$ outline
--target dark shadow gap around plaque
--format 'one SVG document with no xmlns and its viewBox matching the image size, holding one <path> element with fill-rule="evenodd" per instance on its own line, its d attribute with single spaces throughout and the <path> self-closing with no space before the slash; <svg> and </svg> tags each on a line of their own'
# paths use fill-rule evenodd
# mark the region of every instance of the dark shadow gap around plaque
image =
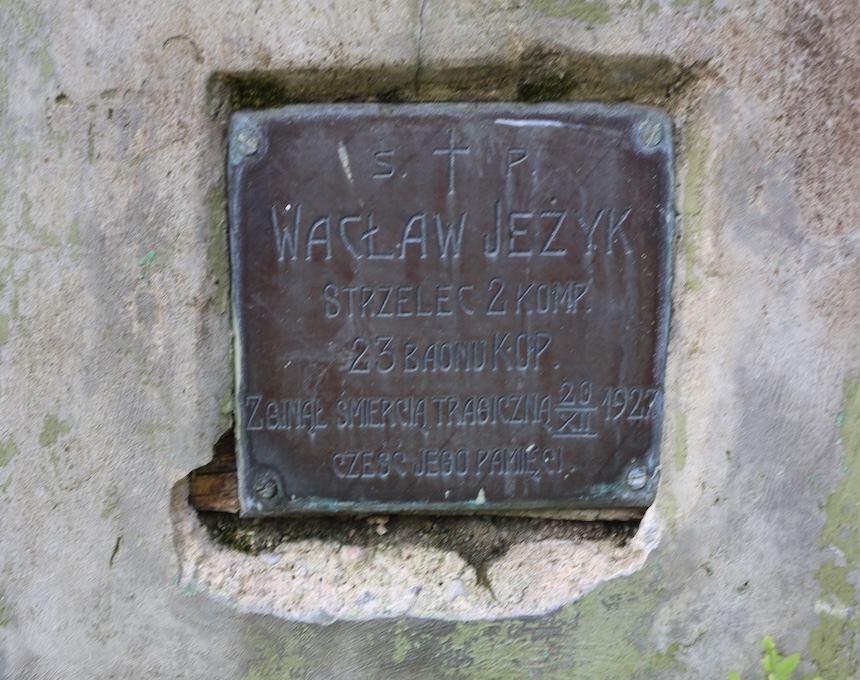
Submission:
<svg viewBox="0 0 860 680">
<path fill-rule="evenodd" d="M 558 101 L 632 102 L 667 107 L 702 76 L 707 66 L 703 63 L 681 64 L 664 56 L 651 54 L 625 54 L 607 55 L 579 52 L 555 45 L 534 44 L 524 48 L 517 57 L 509 60 L 455 64 L 400 64 L 363 68 L 302 68 L 287 70 L 214 72 L 207 85 L 207 109 L 213 117 L 238 110 L 275 108 L 291 104 L 352 102 L 411 103 L 438 101 L 516 101 L 532 103 Z"/>
<path fill-rule="evenodd" d="M 212 75 L 208 84 L 207 106 L 210 114 L 224 122 L 230 110 L 267 108 L 297 103 L 347 101 L 392 103 L 439 100 L 495 101 L 499 100 L 526 101 L 577 99 L 608 102 L 630 101 L 672 107 L 687 89 L 704 74 L 705 64 L 680 64 L 655 55 L 599 55 L 578 53 L 553 46 L 535 45 L 524 50 L 517 60 L 499 63 L 425 66 L 416 74 L 414 68 L 385 67 L 362 70 L 334 68 L 260 72 L 219 72 Z M 216 444 L 212 462 L 191 473 L 191 504 L 205 517 L 234 514 L 239 510 L 235 454 L 230 433 Z M 629 508 L 627 518 L 641 517 L 643 509 Z M 315 522 L 292 517 L 291 522 Z"/>
</svg>

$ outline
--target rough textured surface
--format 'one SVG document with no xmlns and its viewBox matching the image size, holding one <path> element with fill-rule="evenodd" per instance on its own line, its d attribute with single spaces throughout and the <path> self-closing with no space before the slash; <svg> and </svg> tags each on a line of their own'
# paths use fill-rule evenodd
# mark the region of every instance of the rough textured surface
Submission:
<svg viewBox="0 0 860 680">
<path fill-rule="evenodd" d="M 495 619 L 548 613 L 577 598 L 603 581 L 632 572 L 641 566 L 651 546 L 644 544 L 647 531 L 630 540 L 639 522 L 580 522 L 504 517 L 444 517 L 380 516 L 297 519 L 243 520 L 217 512 L 199 516 L 187 505 L 187 488 L 183 483 L 175 489 L 173 515 L 181 564 L 181 587 L 192 591 L 203 590 L 245 611 L 267 612 L 283 619 L 322 623 L 407 616 L 457 620 Z"/>
<path fill-rule="evenodd" d="M 5 0 L 0 5 L 0 558 L 0 677 L 368 678 L 706 678 L 758 672 L 756 639 L 769 632 L 783 650 L 803 653 L 803 671 L 846 680 L 860 671 L 858 512 L 860 319 L 860 161 L 854 151 L 860 124 L 860 7 L 852 0 L 538 0 L 299 3 L 262 0 L 126 3 Z M 641 570 L 605 583 L 551 615 L 498 621 L 452 622 L 415 619 L 303 624 L 237 609 L 212 593 L 182 586 L 171 504 L 174 485 L 211 458 L 213 444 L 226 427 L 230 378 L 223 215 L 224 133 L 229 104 L 282 103 L 290 100 L 551 99 L 568 97 L 660 102 L 670 110 L 677 129 L 679 214 L 661 489 L 646 532 L 656 546 Z M 534 559 L 550 580 L 557 566 Z"/>
</svg>

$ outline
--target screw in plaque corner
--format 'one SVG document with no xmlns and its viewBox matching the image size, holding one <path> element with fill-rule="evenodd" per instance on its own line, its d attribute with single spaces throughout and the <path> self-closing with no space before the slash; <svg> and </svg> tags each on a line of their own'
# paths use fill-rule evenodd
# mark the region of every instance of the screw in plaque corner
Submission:
<svg viewBox="0 0 860 680">
<path fill-rule="evenodd" d="M 634 490 L 639 490 L 645 487 L 648 480 L 648 475 L 646 470 L 639 466 L 635 466 L 627 473 L 627 483 L 630 488 Z"/>
<path fill-rule="evenodd" d="M 271 500 L 277 495 L 279 490 L 277 482 L 267 472 L 258 477 L 254 487 L 254 491 L 262 500 Z"/>
<path fill-rule="evenodd" d="M 651 118 L 647 118 L 639 122 L 638 129 L 638 135 L 641 143 L 648 148 L 654 148 L 660 145 L 663 140 L 664 134 L 663 127 L 661 121 Z"/>
<path fill-rule="evenodd" d="M 259 148 L 260 140 L 256 135 L 248 131 L 241 131 L 237 133 L 235 140 L 236 147 L 241 154 L 245 156 L 250 156 L 255 154 Z"/>
</svg>

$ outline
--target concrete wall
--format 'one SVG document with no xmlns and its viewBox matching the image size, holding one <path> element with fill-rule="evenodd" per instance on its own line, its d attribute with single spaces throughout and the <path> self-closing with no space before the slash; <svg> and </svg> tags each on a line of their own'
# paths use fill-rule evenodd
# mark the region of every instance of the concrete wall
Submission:
<svg viewBox="0 0 860 680">
<path fill-rule="evenodd" d="M 754 677 L 758 670 L 756 639 L 770 633 L 784 650 L 803 653 L 803 671 L 843 680 L 860 674 L 860 376 L 860 154 L 860 7 L 852 0 L 538 0 L 285 2 L 257 0 L 126 3 L 4 0 L 0 5 L 0 605 L 0 677 L 7 678 L 655 678 L 721 678 L 731 669 Z M 232 104 L 344 99 L 515 99 L 524 97 L 622 99 L 661 104 L 676 123 L 678 226 L 661 488 L 643 528 L 653 548 L 641 569 L 601 584 L 576 601 L 542 617 L 462 622 L 407 617 L 317 625 L 242 610 L 183 580 L 179 524 L 192 515 L 183 501 L 184 477 L 212 457 L 212 445 L 228 424 L 231 377 L 223 198 L 226 119 Z"/>
</svg>

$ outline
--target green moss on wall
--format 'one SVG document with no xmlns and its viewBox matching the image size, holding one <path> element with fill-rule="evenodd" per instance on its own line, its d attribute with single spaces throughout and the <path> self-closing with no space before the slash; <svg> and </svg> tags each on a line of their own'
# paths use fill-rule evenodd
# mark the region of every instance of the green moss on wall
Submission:
<svg viewBox="0 0 860 680">
<path fill-rule="evenodd" d="M 211 190 L 207 198 L 209 237 L 207 249 L 207 257 L 209 268 L 214 280 L 215 291 L 211 299 L 212 305 L 217 313 L 223 314 L 227 311 L 229 295 L 229 261 L 227 239 L 227 210 L 225 189 L 221 184 Z"/>
<path fill-rule="evenodd" d="M 10 320 L 8 314 L 0 313 L 0 348 L 7 343 L 9 338 L 10 332 Z"/>
<path fill-rule="evenodd" d="M 687 446 L 687 425 L 686 416 L 681 410 L 675 410 L 675 427 L 674 466 L 677 471 L 683 470 L 686 462 Z"/>
<path fill-rule="evenodd" d="M 857 608 L 858 598 L 852 576 L 860 567 L 860 505 L 857 500 L 860 487 L 860 377 L 844 382 L 843 391 L 843 411 L 839 420 L 841 442 L 844 450 L 843 475 L 825 503 L 826 520 L 819 543 L 823 547 L 833 547 L 841 553 L 844 559 L 844 565 L 838 565 L 832 560 L 827 561 L 815 574 L 822 591 L 816 610 L 819 616 L 818 624 L 811 634 L 808 643 L 809 655 L 819 673 L 829 680 L 848 680 L 856 677 L 860 668 L 857 652 L 860 641 L 860 616 L 844 614 Z"/>
<path fill-rule="evenodd" d="M 19 452 L 13 438 L 10 436 L 1 442 L 0 440 L 0 467 L 6 466 L 14 457 Z"/>
<path fill-rule="evenodd" d="M 535 9 L 544 14 L 557 17 L 566 17 L 592 24 L 608 24 L 612 19 L 609 3 L 604 0 L 530 0 L 529 4 Z"/>
<path fill-rule="evenodd" d="M 666 669 L 684 670 L 677 646 L 658 651 L 643 645 L 642 634 L 649 626 L 661 596 L 659 572 L 653 567 L 626 577 L 603 583 L 581 599 L 552 616 L 529 619 L 448 623 L 405 619 L 389 622 L 354 623 L 322 629 L 305 625 L 292 625 L 290 635 L 272 636 L 262 626 L 250 634 L 257 654 L 244 676 L 244 680 L 281 680 L 303 677 L 308 668 L 320 668 L 333 663 L 327 652 L 326 638 L 330 635 L 341 645 L 358 645 L 364 658 L 378 660 L 367 665 L 367 677 L 415 677 L 416 667 L 427 668 L 427 677 L 473 680 L 572 679 L 631 680 L 651 671 Z M 343 641 L 343 635 L 357 638 Z"/>
<path fill-rule="evenodd" d="M 714 8 L 714 0 L 673 0 L 673 5 L 677 8 L 688 8 L 694 5 L 699 9 L 710 10 Z"/>
<path fill-rule="evenodd" d="M 698 124 L 694 124 L 690 128 L 686 146 L 687 159 L 682 210 L 682 251 L 684 263 L 685 285 L 687 289 L 694 292 L 701 289 L 702 282 L 696 271 L 698 241 L 702 231 L 704 192 L 707 180 L 706 169 L 709 150 L 708 140 Z"/>
<path fill-rule="evenodd" d="M 40 67 L 40 74 L 43 80 L 47 81 L 54 75 L 54 66 L 47 49 L 47 44 L 38 51 L 38 55 Z"/>
<path fill-rule="evenodd" d="M 39 444 L 43 447 L 51 446 L 56 443 L 60 436 L 67 434 L 71 430 L 68 423 L 60 419 L 55 415 L 50 413 L 45 415 L 43 429 L 39 436 Z"/>
</svg>

